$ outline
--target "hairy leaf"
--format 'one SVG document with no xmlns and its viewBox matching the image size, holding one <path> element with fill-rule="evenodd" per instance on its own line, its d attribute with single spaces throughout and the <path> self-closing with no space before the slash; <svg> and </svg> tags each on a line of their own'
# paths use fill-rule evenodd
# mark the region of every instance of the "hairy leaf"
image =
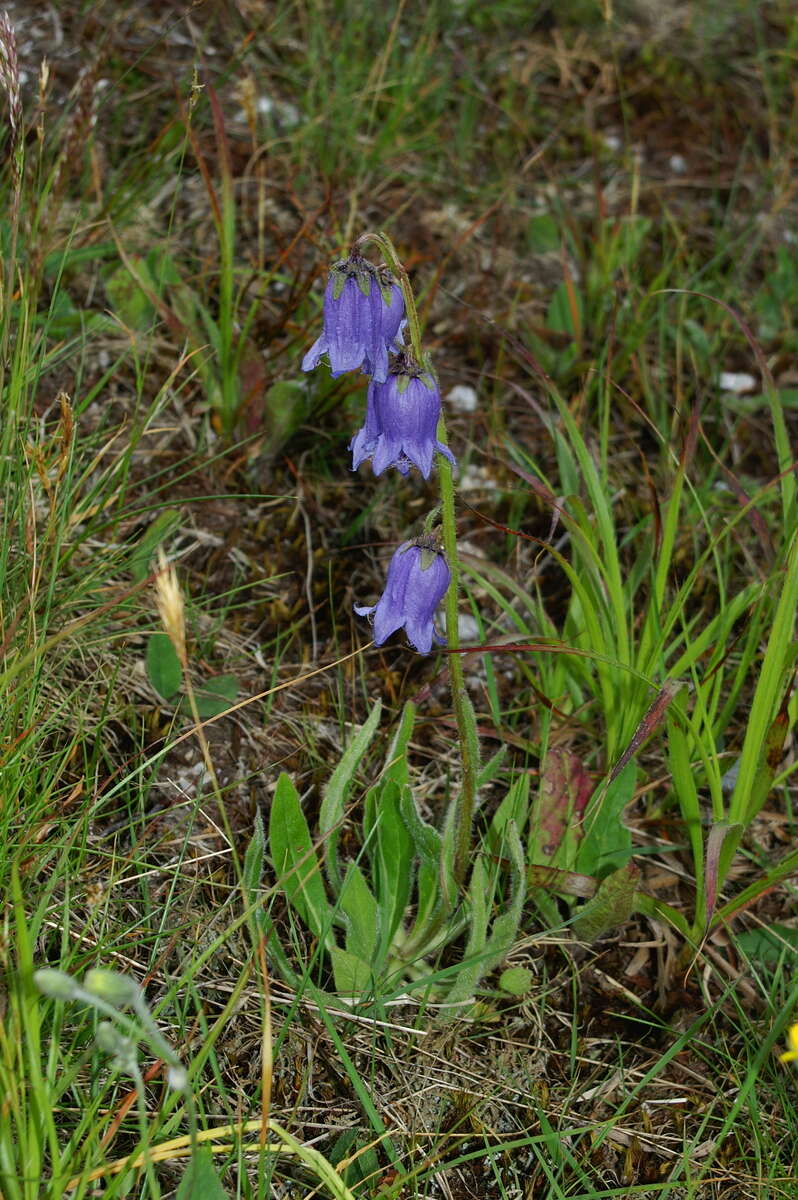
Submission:
<svg viewBox="0 0 798 1200">
<path fill-rule="evenodd" d="M 287 774 L 281 773 L 273 799 L 269 824 L 269 848 L 277 879 L 287 898 L 311 931 L 329 946 L 331 939 L 332 913 L 326 897 L 323 880 L 297 790 Z"/>
<path fill-rule="evenodd" d="M 381 703 L 378 699 L 366 721 L 347 745 L 326 787 L 319 812 L 319 829 L 324 839 L 324 859 L 327 876 L 332 888 L 337 891 L 341 888 L 342 875 L 337 859 L 337 846 L 340 834 L 339 826 L 344 818 L 346 804 L 353 777 L 375 733 L 381 714 Z"/>
</svg>

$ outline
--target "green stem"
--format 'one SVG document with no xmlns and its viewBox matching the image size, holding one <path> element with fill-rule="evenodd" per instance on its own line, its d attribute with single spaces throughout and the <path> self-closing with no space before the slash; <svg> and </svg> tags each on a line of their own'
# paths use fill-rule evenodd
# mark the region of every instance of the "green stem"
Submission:
<svg viewBox="0 0 798 1200">
<path fill-rule="evenodd" d="M 438 455 L 438 474 L 441 504 L 441 530 L 444 552 L 451 578 L 445 601 L 446 624 L 452 703 L 458 730 L 463 771 L 461 790 L 454 800 L 450 823 L 454 838 L 454 855 L 453 872 L 455 883 L 460 887 L 464 883 L 471 855 L 471 833 L 476 800 L 479 753 L 475 714 L 466 690 L 463 664 L 459 653 L 458 603 L 459 599 L 459 562 L 457 548 L 455 489 L 452 467 L 448 460 Z M 421 339 L 421 329 L 412 289 L 407 273 L 389 236 L 382 232 L 363 234 L 354 244 L 353 252 L 357 253 L 370 242 L 376 245 L 396 277 L 402 292 L 413 354 L 420 366 L 431 369 L 424 355 Z M 441 414 L 437 434 L 444 446 L 448 444 L 444 418 Z"/>
</svg>

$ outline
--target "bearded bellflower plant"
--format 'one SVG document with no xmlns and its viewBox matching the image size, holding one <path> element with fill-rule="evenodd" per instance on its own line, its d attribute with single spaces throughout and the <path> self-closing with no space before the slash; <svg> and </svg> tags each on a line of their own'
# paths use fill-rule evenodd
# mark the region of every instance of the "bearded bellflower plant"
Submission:
<svg viewBox="0 0 798 1200">
<path fill-rule="evenodd" d="M 388 373 L 388 350 L 400 350 L 402 326 L 405 310 L 402 292 L 383 269 L 376 268 L 356 252 L 348 258 L 335 263 L 331 268 L 324 298 L 323 332 L 304 357 L 302 367 L 304 371 L 314 370 L 323 355 L 327 355 L 333 377 L 361 368 L 377 382 L 385 383 Z"/>
<path fill-rule="evenodd" d="M 453 470 L 456 461 L 448 447 L 439 388 L 429 360 L 422 347 L 420 325 L 409 278 L 388 235 L 369 232 L 356 240 L 348 257 L 332 265 L 324 295 L 323 332 L 304 357 L 303 370 L 312 370 L 326 353 L 333 376 L 361 368 L 370 376 L 364 424 L 350 443 L 353 470 L 370 459 L 375 476 L 393 467 L 406 477 L 414 466 L 427 481 L 437 457 L 440 495 L 440 538 L 430 531 L 431 519 L 426 523 L 424 536 L 403 542 L 392 556 L 383 593 L 375 605 L 355 607 L 359 615 L 372 617 L 375 643 L 380 645 L 401 628 L 417 651 L 429 654 L 434 644 L 448 644 L 453 707 L 458 729 L 463 775 L 449 824 L 454 833 L 453 878 L 461 886 L 468 871 L 478 763 L 478 743 L 474 711 L 466 691 L 462 663 L 458 653 L 458 570 Z M 375 266 L 362 256 L 367 244 L 377 245 L 386 266 Z M 446 639 L 435 628 L 435 611 L 445 597 Z M 408 325 L 410 346 L 403 347 L 404 325 Z"/>
</svg>

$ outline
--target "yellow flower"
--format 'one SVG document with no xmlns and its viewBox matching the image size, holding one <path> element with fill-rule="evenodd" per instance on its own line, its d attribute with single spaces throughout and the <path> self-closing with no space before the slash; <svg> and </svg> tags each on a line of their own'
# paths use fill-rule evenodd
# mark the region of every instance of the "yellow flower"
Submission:
<svg viewBox="0 0 798 1200">
<path fill-rule="evenodd" d="M 789 1062 L 798 1060 L 798 1024 L 794 1024 L 787 1030 L 787 1037 L 789 1049 L 779 1056 L 779 1062 Z"/>
</svg>

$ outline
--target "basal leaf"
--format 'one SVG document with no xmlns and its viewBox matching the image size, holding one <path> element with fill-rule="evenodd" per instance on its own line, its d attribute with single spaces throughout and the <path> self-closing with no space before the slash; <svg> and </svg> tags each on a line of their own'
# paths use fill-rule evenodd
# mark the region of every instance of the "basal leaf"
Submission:
<svg viewBox="0 0 798 1200">
<path fill-rule="evenodd" d="M 484 971 L 483 963 L 492 895 L 487 895 L 489 879 L 481 854 L 474 863 L 468 894 L 468 936 L 463 956 L 462 966 L 446 998 L 446 1004 L 454 1007 L 443 1011 L 444 1019 L 455 1019 L 458 1014 L 458 1007 L 472 999 Z"/>
<path fill-rule="evenodd" d="M 307 823 L 301 808 L 299 795 L 290 777 L 282 772 L 272 802 L 269 825 L 269 848 L 277 880 L 289 901 L 311 931 L 329 946 L 331 939 L 332 914 L 326 895 L 323 880 Z"/>
<path fill-rule="evenodd" d="M 441 850 L 441 835 L 435 827 L 424 821 L 418 812 L 412 790 L 408 785 L 399 789 L 399 811 L 402 819 L 410 834 L 415 852 L 423 863 L 437 870 L 440 862 Z"/>
<path fill-rule="evenodd" d="M 324 839 L 324 857 L 326 873 L 332 888 L 337 891 L 341 888 L 341 874 L 337 859 L 337 847 L 340 831 L 337 827 L 343 819 L 348 795 L 355 772 L 375 733 L 381 714 L 381 703 L 378 699 L 367 719 L 348 744 L 329 780 L 321 803 L 319 817 L 319 829 Z"/>
<path fill-rule="evenodd" d="M 530 969 L 521 966 L 507 968 L 503 971 L 498 981 L 498 985 L 501 990 L 513 996 L 522 996 L 531 991 L 534 977 Z"/>
<path fill-rule="evenodd" d="M 783 957 L 786 968 L 793 972 L 798 964 L 798 929 L 778 923 L 772 925 L 743 931 L 735 936 L 735 947 L 753 962 L 775 967 Z"/>
<path fill-rule="evenodd" d="M 346 949 L 368 964 L 373 963 L 380 936 L 380 923 L 378 906 L 361 870 L 356 863 L 352 863 L 348 868 L 339 897 L 340 908 L 345 915 L 347 928 L 346 941 Z"/>
<path fill-rule="evenodd" d="M 382 954 L 387 953 L 390 943 L 404 916 L 408 904 L 413 878 L 413 845 L 411 835 L 401 815 L 399 805 L 399 788 L 392 782 L 384 788 L 379 814 L 377 833 L 378 850 L 375 877 L 375 887 L 382 925 Z"/>
<path fill-rule="evenodd" d="M 623 821 L 624 810 L 634 797 L 637 769 L 633 759 L 609 785 L 601 785 L 589 803 L 583 823 L 583 837 L 577 853 L 575 868 L 578 873 L 589 875 L 602 875 L 624 866 L 631 856 L 632 851 L 631 834 Z"/>
<path fill-rule="evenodd" d="M 173 700 L 180 689 L 182 682 L 182 670 L 177 653 L 169 636 L 164 631 L 157 631 L 150 635 L 147 645 L 145 664 L 148 678 L 153 687 L 164 700 L 169 701 Z"/>
<path fill-rule="evenodd" d="M 245 853 L 242 874 L 242 882 L 249 903 L 254 903 L 263 873 L 265 850 L 265 834 L 262 817 L 260 811 L 256 809 L 253 833 Z"/>
<path fill-rule="evenodd" d="M 491 821 L 488 832 L 488 843 L 492 851 L 498 854 L 509 821 L 514 821 L 518 829 L 525 829 L 529 807 L 530 776 L 526 773 L 521 773 L 513 781 L 505 796 L 499 805 Z"/>
<path fill-rule="evenodd" d="M 403 709 L 401 718 L 388 750 L 384 766 L 379 779 L 368 791 L 365 799 L 363 825 L 364 835 L 367 846 L 372 844 L 371 839 L 376 829 L 383 785 L 391 780 L 400 786 L 407 784 L 409 776 L 407 760 L 407 749 L 415 721 L 416 709 L 412 702 L 407 702 Z"/>
<path fill-rule="evenodd" d="M 309 391 L 305 380 L 301 379 L 277 380 L 268 388 L 262 401 L 263 427 L 266 432 L 263 450 L 265 454 L 276 455 L 308 418 L 310 407 Z"/>
<path fill-rule="evenodd" d="M 177 1189 L 176 1200 L 227 1200 L 228 1193 L 222 1186 L 214 1164 L 212 1153 L 208 1147 L 200 1146 L 193 1155 Z"/>
<path fill-rule="evenodd" d="M 237 676 L 230 674 L 222 674 L 208 679 L 196 691 L 195 697 L 199 716 L 204 720 L 220 715 L 228 710 L 235 702 L 238 693 L 239 683 Z"/>
<path fill-rule="evenodd" d="M 137 256 L 129 256 L 129 265 L 120 265 L 106 272 L 103 279 L 105 291 L 110 307 L 128 328 L 139 330 L 149 328 L 156 320 L 156 311 L 147 293 L 156 291 L 156 282 L 152 277 L 145 259 Z"/>
<path fill-rule="evenodd" d="M 583 941 L 591 942 L 615 927 L 624 924 L 634 910 L 635 902 L 635 894 L 639 883 L 640 871 L 633 863 L 627 863 L 621 869 L 614 871 L 601 881 L 595 897 L 586 904 L 573 922 L 572 928 L 576 936 Z"/>
<path fill-rule="evenodd" d="M 373 973 L 370 965 L 351 952 L 340 947 L 333 945 L 329 948 L 336 991 L 341 997 L 358 997 L 373 990 Z"/>
<path fill-rule="evenodd" d="M 536 862 L 545 863 L 556 861 L 557 865 L 567 868 L 572 864 L 581 831 L 581 820 L 588 800 L 593 790 L 593 784 L 579 757 L 567 748 L 553 746 L 547 751 L 530 822 L 530 847 Z"/>
</svg>

